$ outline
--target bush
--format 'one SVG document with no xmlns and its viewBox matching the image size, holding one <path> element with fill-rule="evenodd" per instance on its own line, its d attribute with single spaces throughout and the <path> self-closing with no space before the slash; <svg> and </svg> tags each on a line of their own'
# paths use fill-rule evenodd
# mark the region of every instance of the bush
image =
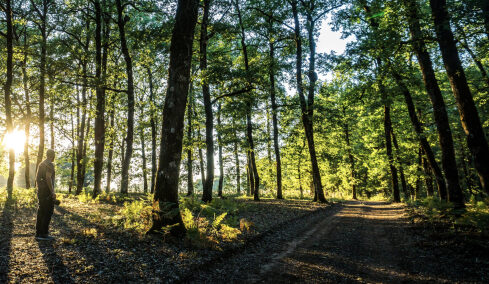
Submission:
<svg viewBox="0 0 489 284">
<path fill-rule="evenodd" d="M 24 189 L 25 188 L 13 187 L 12 197 L 10 201 L 12 206 L 15 208 L 34 208 L 38 205 L 36 190 L 35 188 Z M 7 193 L 4 187 L 3 189 L 0 190 L 0 207 L 2 207 L 6 204 L 7 200 Z"/>
<path fill-rule="evenodd" d="M 203 203 L 195 197 L 186 197 L 181 199 L 180 208 L 183 221 L 187 230 L 187 241 L 193 245 L 199 247 L 206 247 L 219 248 L 220 241 L 232 241 L 236 239 L 240 233 L 239 229 L 232 227 L 238 224 L 236 215 L 239 211 L 239 203 L 232 199 L 222 199 L 216 198 L 208 204 Z"/>
</svg>

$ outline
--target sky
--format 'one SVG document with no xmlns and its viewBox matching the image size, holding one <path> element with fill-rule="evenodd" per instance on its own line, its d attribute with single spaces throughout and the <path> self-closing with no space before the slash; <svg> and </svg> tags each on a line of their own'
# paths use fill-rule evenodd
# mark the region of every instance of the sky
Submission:
<svg viewBox="0 0 489 284">
<path fill-rule="evenodd" d="M 320 34 L 317 41 L 317 53 L 328 53 L 331 51 L 335 51 L 338 55 L 344 52 L 346 45 L 349 41 L 348 39 L 341 39 L 341 32 L 336 32 L 331 30 L 331 27 L 329 19 L 325 19 L 327 20 L 322 21 L 320 29 Z"/>
</svg>

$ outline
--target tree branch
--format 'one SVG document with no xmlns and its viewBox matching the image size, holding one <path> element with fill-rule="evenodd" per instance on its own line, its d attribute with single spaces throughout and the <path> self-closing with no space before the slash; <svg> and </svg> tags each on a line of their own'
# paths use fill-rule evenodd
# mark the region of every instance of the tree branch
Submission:
<svg viewBox="0 0 489 284">
<path fill-rule="evenodd" d="M 235 96 L 241 94 L 248 92 L 254 89 L 255 88 L 249 87 L 236 91 L 224 94 L 217 97 L 213 100 L 212 100 L 211 104 L 213 104 L 219 100 L 220 99 L 227 97 Z"/>
</svg>

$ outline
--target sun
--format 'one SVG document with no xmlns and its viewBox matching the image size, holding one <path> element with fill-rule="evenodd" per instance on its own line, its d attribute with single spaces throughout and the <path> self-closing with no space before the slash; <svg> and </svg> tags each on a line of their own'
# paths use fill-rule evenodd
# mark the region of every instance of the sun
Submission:
<svg viewBox="0 0 489 284">
<path fill-rule="evenodd" d="M 9 133 L 8 133 L 4 136 L 3 143 L 4 145 L 8 150 L 13 149 L 17 155 L 23 151 L 26 138 L 24 131 L 20 130 L 14 130 L 13 132 Z"/>
</svg>

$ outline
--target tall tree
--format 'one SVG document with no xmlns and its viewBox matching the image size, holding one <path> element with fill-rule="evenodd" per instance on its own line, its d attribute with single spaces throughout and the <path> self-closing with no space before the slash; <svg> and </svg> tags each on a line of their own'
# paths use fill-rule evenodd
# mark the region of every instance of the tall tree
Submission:
<svg viewBox="0 0 489 284">
<path fill-rule="evenodd" d="M 153 215 L 153 224 L 149 232 L 154 232 L 160 229 L 165 225 L 177 225 L 172 227 L 171 233 L 175 235 L 181 235 L 185 233 L 185 227 L 179 211 L 178 202 L 178 192 L 179 172 L 181 159 L 185 111 L 189 87 L 193 40 L 198 11 L 199 0 L 178 0 L 175 21 L 172 34 L 170 52 L 170 57 L 168 87 L 163 112 L 163 123 L 162 128 L 158 170 L 156 180 L 154 202 L 158 207 Z"/>
<path fill-rule="evenodd" d="M 300 30 L 299 14 L 296 0 L 289 1 L 290 2 L 294 19 L 294 31 L 296 46 L 296 80 L 301 109 L 301 116 L 307 141 L 311 161 L 313 181 L 316 200 L 322 202 L 326 202 L 322 185 L 321 176 L 317 159 L 316 150 L 314 141 L 313 120 L 314 89 L 317 76 L 314 71 L 315 60 L 313 54 L 315 54 L 315 45 L 313 35 L 313 27 L 308 27 L 308 36 L 311 52 L 309 71 L 310 85 L 307 102 L 304 93 L 302 74 L 302 38 Z M 309 18 L 308 20 L 310 26 L 312 24 Z"/>
<path fill-rule="evenodd" d="M 277 199 L 283 199 L 282 186 L 282 167 L 280 155 L 280 150 L 278 128 L 278 120 L 277 115 L 278 109 L 276 99 L 275 72 L 276 72 L 275 45 L 275 40 L 270 36 L 269 45 L 270 66 L 269 70 L 270 92 L 270 96 L 272 111 L 273 137 L 274 145 L 274 149 L 276 164 L 277 193 Z M 273 29 L 273 22 L 271 18 L 268 18 L 269 32 L 270 34 Z"/>
<path fill-rule="evenodd" d="M 30 127 L 32 116 L 30 97 L 28 83 L 27 65 L 28 57 L 28 52 L 27 37 L 28 33 L 27 30 L 27 27 L 24 28 L 23 49 L 24 55 L 22 63 L 22 70 L 23 84 L 25 104 L 26 109 L 24 130 L 26 139 L 24 145 L 24 160 L 25 168 L 24 172 L 25 180 L 25 188 L 31 188 L 30 177 L 30 162 L 29 149 L 30 131 Z"/>
<path fill-rule="evenodd" d="M 447 183 L 448 199 L 457 204 L 463 204 L 463 197 L 459 181 L 452 135 L 445 103 L 435 75 L 430 56 L 426 45 L 424 41 L 419 20 L 418 6 L 415 0 L 410 0 L 405 2 L 407 7 L 409 27 L 414 49 L 423 77 L 424 84 L 433 106 L 433 112 L 437 128 L 439 141 L 442 154 L 442 164 Z"/>
<path fill-rule="evenodd" d="M 101 191 L 102 170 L 105 144 L 105 94 L 103 91 L 102 64 L 102 9 L 100 0 L 94 0 L 95 16 L 95 22 L 96 26 L 95 31 L 95 79 L 96 101 L 95 127 L 94 132 L 95 148 L 94 171 L 94 182 L 93 197 L 95 198 Z"/>
<path fill-rule="evenodd" d="M 248 153 L 247 151 L 248 158 L 249 172 L 251 189 L 253 192 L 255 202 L 260 199 L 259 195 L 259 191 L 260 181 L 258 170 L 256 165 L 255 150 L 253 138 L 252 111 L 252 98 L 250 94 L 246 101 L 246 113 L 247 131 Z M 236 0 L 235 3 L 236 10 L 238 17 L 240 29 L 240 38 L 247 81 L 248 84 L 251 85 L 250 74 L 249 60 L 247 46 L 246 42 L 245 29 L 243 23 L 239 2 Z"/>
<path fill-rule="evenodd" d="M 157 159 L 156 151 L 157 145 L 156 146 L 157 139 L 156 120 L 155 116 L 156 112 L 156 108 L 154 96 L 153 77 L 152 72 L 150 67 L 147 67 L 148 78 L 149 84 L 149 88 L 150 114 L 151 136 L 151 166 L 152 164 L 151 173 L 151 193 L 154 193 L 155 178 L 157 167 L 157 163 L 156 159 Z"/>
<path fill-rule="evenodd" d="M 5 34 L 7 47 L 6 77 L 4 88 L 4 99 L 5 105 L 6 123 L 7 133 L 12 134 L 14 130 L 13 124 L 12 111 L 12 105 L 11 100 L 12 90 L 11 92 L 13 77 L 13 42 L 14 38 L 13 29 L 13 19 L 12 4 L 10 0 L 6 0 L 5 7 L 2 6 L 5 12 L 6 16 L 6 22 L 7 30 Z M 13 187 L 15 171 L 15 151 L 13 147 L 9 148 L 9 171 L 6 191 L 7 189 L 8 199 L 10 200 L 12 196 Z"/>
<path fill-rule="evenodd" d="M 40 71 L 39 100 L 39 143 L 37 159 L 36 164 L 36 170 L 37 172 L 37 167 L 41 162 L 43 158 L 44 153 L 45 137 L 45 102 L 46 68 L 47 48 L 48 26 L 47 28 L 48 15 L 48 11 L 49 7 L 52 3 L 52 0 L 42 0 L 42 6 L 40 7 L 32 0 L 31 1 L 32 6 L 40 21 L 40 23 L 36 22 L 41 33 L 41 40 L 40 44 L 41 48 L 40 55 L 40 63 L 39 67 Z"/>
<path fill-rule="evenodd" d="M 191 83 L 189 93 L 189 102 L 187 106 L 187 138 L 188 142 L 187 149 L 187 196 L 190 196 L 194 194 L 193 173 L 193 157 L 192 159 L 193 153 L 192 149 L 193 143 L 192 138 L 193 130 L 192 126 L 193 108 L 193 87 Z"/>
<path fill-rule="evenodd" d="M 210 96 L 210 90 L 206 72 L 207 66 L 207 46 L 208 36 L 207 29 L 209 21 L 209 13 L 211 2 L 211 0 L 203 0 L 203 14 L 201 22 L 199 44 L 200 42 L 200 70 L 202 75 L 202 92 L 204 101 L 206 134 L 205 138 L 206 144 L 206 160 L 207 164 L 206 166 L 207 172 L 205 182 L 203 185 L 203 191 L 202 200 L 209 203 L 212 199 L 212 192 L 214 181 L 214 149 L 213 126 L 213 115 L 212 104 Z"/>
<path fill-rule="evenodd" d="M 223 196 L 223 186 L 224 176 L 223 155 L 222 136 L 221 131 L 222 133 L 221 124 L 221 115 L 222 105 L 220 102 L 218 106 L 217 123 L 217 127 L 218 145 L 219 165 L 219 171 L 220 171 L 218 187 L 218 196 L 222 198 Z"/>
<path fill-rule="evenodd" d="M 463 128 L 465 132 L 468 146 L 474 158 L 474 163 L 480 179 L 481 184 L 484 190 L 489 194 L 489 148 L 472 95 L 461 63 L 453 34 L 450 25 L 450 18 L 447 8 L 446 0 L 430 0 L 430 4 L 438 43 L 440 48 L 443 60 L 454 96 L 456 100 Z M 463 200 L 463 196 L 454 196 L 453 200 Z"/>
<path fill-rule="evenodd" d="M 133 67 L 132 59 L 128 49 L 125 30 L 125 25 L 129 18 L 128 16 L 124 16 L 124 9 L 126 5 L 122 5 L 122 0 L 116 0 L 117 12 L 118 15 L 117 20 L 121 49 L 126 64 L 127 86 L 127 124 L 126 139 L 125 137 L 126 147 L 124 157 L 124 163 L 122 164 L 121 179 L 121 193 L 128 194 L 129 176 L 129 169 L 133 151 L 134 129 L 134 110 L 135 106 L 134 97 L 134 90 Z"/>
</svg>

